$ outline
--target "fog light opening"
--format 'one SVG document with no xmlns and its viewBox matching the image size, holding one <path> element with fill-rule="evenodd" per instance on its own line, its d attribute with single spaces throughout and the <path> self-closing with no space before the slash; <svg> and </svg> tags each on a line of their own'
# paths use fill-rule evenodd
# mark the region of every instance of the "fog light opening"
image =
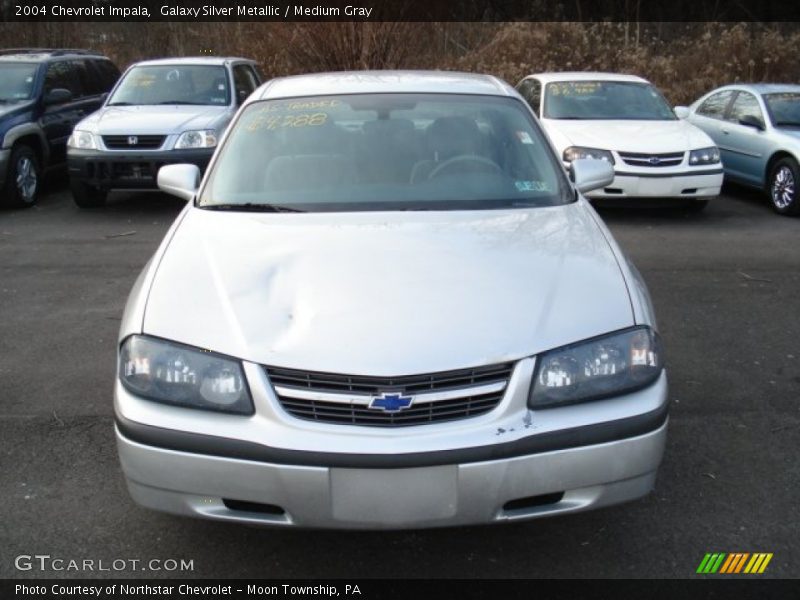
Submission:
<svg viewBox="0 0 800 600">
<path fill-rule="evenodd" d="M 564 492 L 557 492 L 555 493 L 545 494 L 515 499 L 504 504 L 503 509 L 506 512 L 515 512 L 526 511 L 533 508 L 538 508 L 558 503 L 564 498 Z"/>
<path fill-rule="evenodd" d="M 237 511 L 262 514 L 266 514 L 276 516 L 281 516 L 285 515 L 285 510 L 281 507 L 276 505 L 228 499 L 222 499 L 223 503 L 226 508 Z"/>
</svg>

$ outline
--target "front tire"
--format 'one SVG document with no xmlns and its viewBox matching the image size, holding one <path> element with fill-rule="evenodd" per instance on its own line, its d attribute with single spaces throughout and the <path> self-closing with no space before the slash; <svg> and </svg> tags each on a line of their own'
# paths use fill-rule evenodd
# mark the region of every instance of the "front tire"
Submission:
<svg viewBox="0 0 800 600">
<path fill-rule="evenodd" d="M 96 208 L 104 206 L 107 198 L 108 192 L 93 186 L 80 182 L 71 181 L 70 186 L 74 202 L 78 207 L 85 208 Z"/>
<path fill-rule="evenodd" d="M 18 207 L 31 207 L 37 202 L 41 181 L 41 172 L 38 157 L 32 148 L 23 144 L 15 146 L 12 151 L 0 200 L 4 205 Z"/>
<path fill-rule="evenodd" d="M 800 171 L 797 161 L 789 156 L 778 161 L 771 171 L 767 190 L 774 210 L 781 215 L 797 215 L 800 211 L 800 202 L 797 188 Z"/>
</svg>

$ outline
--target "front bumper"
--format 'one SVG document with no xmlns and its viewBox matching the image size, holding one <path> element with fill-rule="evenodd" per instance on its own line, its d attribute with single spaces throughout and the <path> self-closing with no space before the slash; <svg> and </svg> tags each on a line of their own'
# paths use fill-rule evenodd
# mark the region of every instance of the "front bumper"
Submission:
<svg viewBox="0 0 800 600">
<path fill-rule="evenodd" d="M 613 182 L 607 187 L 590 192 L 586 196 L 591 199 L 604 198 L 683 198 L 692 199 L 711 198 L 719 195 L 723 179 L 723 171 L 721 167 L 702 169 L 693 172 L 684 168 L 671 172 L 665 172 L 661 169 L 650 169 L 648 173 L 641 172 L 617 171 Z"/>
<path fill-rule="evenodd" d="M 115 389 L 116 431 L 119 456 L 132 498 L 142 506 L 175 514 L 254 524 L 328 528 L 367 529 L 417 528 L 490 523 L 581 511 L 636 499 L 652 490 L 665 445 L 668 407 L 666 373 L 650 387 L 621 397 L 552 409 L 528 411 L 525 406 L 534 360 L 519 361 L 502 402 L 492 413 L 452 422 L 388 429 L 306 422 L 283 413 L 260 367 L 244 363 L 257 413 L 249 417 L 213 414 L 154 403 L 128 394 L 118 382 Z"/>
<path fill-rule="evenodd" d="M 11 151 L 10 149 L 0 149 L 0 188 L 4 185 L 8 169 L 10 159 Z"/>
<path fill-rule="evenodd" d="M 116 189 L 157 190 L 157 171 L 163 166 L 171 164 L 189 163 L 198 166 L 204 172 L 214 152 L 213 148 L 208 149 L 128 152 L 124 151 L 80 150 L 69 148 L 67 155 L 68 170 L 71 181 L 83 183 L 104 190 Z"/>
</svg>

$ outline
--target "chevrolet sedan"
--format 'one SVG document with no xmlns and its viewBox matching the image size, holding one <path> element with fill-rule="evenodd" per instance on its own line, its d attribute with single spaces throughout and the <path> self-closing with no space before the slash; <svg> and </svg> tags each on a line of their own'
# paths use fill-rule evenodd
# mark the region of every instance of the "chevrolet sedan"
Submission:
<svg viewBox="0 0 800 600">
<path fill-rule="evenodd" d="M 709 200 L 719 195 L 723 177 L 719 151 L 710 137 L 689 122 L 679 120 L 658 89 L 649 82 L 637 76 L 613 73 L 563 72 L 535 74 L 525 78 L 517 86 L 520 92 L 531 105 L 566 165 L 578 158 L 591 158 L 606 161 L 615 167 L 614 181 L 587 194 L 592 199 L 635 198 L 644 202 L 662 199 L 679 202 L 691 210 L 701 211 Z"/>
<path fill-rule="evenodd" d="M 121 324 L 115 398 L 116 432 L 120 460 L 132 498 L 143 506 L 175 514 L 259 525 L 362 529 L 415 528 L 512 521 L 582 511 L 638 499 L 653 489 L 667 431 L 667 384 L 662 348 L 646 286 L 582 194 L 610 184 L 614 170 L 604 161 L 576 159 L 565 171 L 529 107 L 513 88 L 493 77 L 441 72 L 360 72 L 300 76 L 274 80 L 254 91 L 225 134 L 203 179 L 195 165 L 169 165 L 159 171 L 159 187 L 189 201 L 134 285 Z"/>
<path fill-rule="evenodd" d="M 676 112 L 704 131 L 715 141 L 722 155 L 726 179 L 765 191 L 774 210 L 781 215 L 799 215 L 800 209 L 797 187 L 800 176 L 800 85 L 778 84 L 759 84 L 741 85 L 737 84 L 716 89 L 703 96 L 689 107 L 677 107 Z"/>
</svg>

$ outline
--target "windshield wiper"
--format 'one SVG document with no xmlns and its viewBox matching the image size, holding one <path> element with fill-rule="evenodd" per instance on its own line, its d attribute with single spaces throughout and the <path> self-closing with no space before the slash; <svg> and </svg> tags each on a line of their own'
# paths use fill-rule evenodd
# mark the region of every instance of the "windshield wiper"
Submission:
<svg viewBox="0 0 800 600">
<path fill-rule="evenodd" d="M 241 204 L 235 203 L 228 203 L 224 204 L 211 204 L 201 205 L 201 208 L 212 210 L 251 212 L 302 213 L 307 212 L 301 209 L 280 205 L 260 203 L 245 203 Z"/>
<path fill-rule="evenodd" d="M 133 104 L 130 102 L 112 102 L 107 105 L 109 106 L 129 106 Z"/>
</svg>

